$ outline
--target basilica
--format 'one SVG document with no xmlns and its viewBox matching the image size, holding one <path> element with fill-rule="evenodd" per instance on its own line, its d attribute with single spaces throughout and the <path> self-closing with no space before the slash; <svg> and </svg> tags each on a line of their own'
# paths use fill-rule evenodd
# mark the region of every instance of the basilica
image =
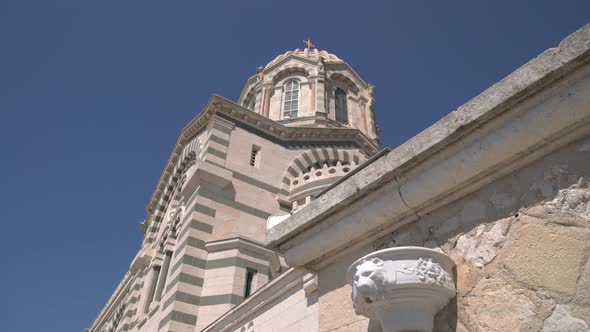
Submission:
<svg viewBox="0 0 590 332">
<path fill-rule="evenodd" d="M 394 150 L 381 147 L 374 105 L 374 87 L 337 55 L 318 49 L 307 39 L 304 48 L 282 53 L 248 78 L 237 103 L 214 94 L 204 109 L 182 129 L 147 207 L 142 227 L 143 241 L 129 269 L 87 332 L 154 331 L 186 332 L 201 331 L 296 331 L 590 331 L 590 25 L 585 26 Z"/>
</svg>

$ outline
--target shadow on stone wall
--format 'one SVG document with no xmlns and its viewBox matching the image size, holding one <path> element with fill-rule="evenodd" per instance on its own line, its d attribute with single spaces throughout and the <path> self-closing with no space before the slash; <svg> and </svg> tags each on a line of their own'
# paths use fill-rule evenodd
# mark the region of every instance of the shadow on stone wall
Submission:
<svg viewBox="0 0 590 332">
<path fill-rule="evenodd" d="M 590 140 L 586 139 L 545 157 L 490 184 L 482 189 L 424 216 L 374 241 L 372 250 L 401 246 L 422 246 L 439 248 L 452 257 L 456 264 L 455 277 L 458 293 L 456 298 L 437 314 L 435 321 L 435 331 L 469 331 L 468 325 L 476 330 L 496 331 L 515 330 L 541 330 L 551 318 L 556 304 L 564 303 L 569 304 L 556 319 L 561 319 L 564 310 L 569 310 L 571 324 L 586 324 L 577 317 L 590 321 L 590 290 L 590 266 L 589 260 L 590 226 L 590 144 Z"/>
<path fill-rule="evenodd" d="M 558 322 L 568 321 L 578 327 L 590 322 L 590 184 L 590 139 L 585 139 L 544 157 L 489 184 L 477 191 L 425 215 L 419 215 L 417 219 L 383 236 L 320 272 L 319 291 L 320 328 L 328 330 L 359 322 L 350 302 L 350 288 L 346 283 L 345 272 L 349 265 L 357 259 L 375 250 L 401 246 L 422 246 L 440 248 L 456 262 L 454 274 L 458 292 L 457 297 L 438 313 L 435 319 L 435 331 L 488 331 L 541 330 L 552 320 Z M 369 321 L 367 331 L 380 332 L 379 321 Z M 332 309 L 334 305 L 342 306 L 339 310 Z"/>
<path fill-rule="evenodd" d="M 382 332 L 382 329 L 379 321 L 377 320 L 369 320 L 369 323 L 367 331 L 370 332 Z"/>
</svg>

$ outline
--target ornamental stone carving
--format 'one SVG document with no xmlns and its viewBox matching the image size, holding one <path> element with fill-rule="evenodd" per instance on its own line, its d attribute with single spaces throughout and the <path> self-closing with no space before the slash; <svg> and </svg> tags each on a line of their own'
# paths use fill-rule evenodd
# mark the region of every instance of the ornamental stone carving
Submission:
<svg viewBox="0 0 590 332">
<path fill-rule="evenodd" d="M 358 260 L 350 266 L 347 272 L 347 280 L 352 286 L 352 302 L 357 314 L 380 321 L 384 332 L 397 331 L 432 331 L 435 314 L 441 309 L 454 297 L 456 292 L 452 275 L 454 264 L 450 258 L 443 253 L 431 249 L 419 247 L 396 247 L 377 251 L 363 257 Z"/>
</svg>

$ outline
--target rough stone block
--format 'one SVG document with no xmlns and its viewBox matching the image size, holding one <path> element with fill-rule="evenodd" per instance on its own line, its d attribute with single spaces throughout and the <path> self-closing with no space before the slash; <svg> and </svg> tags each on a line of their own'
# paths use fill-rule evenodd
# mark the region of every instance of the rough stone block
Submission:
<svg viewBox="0 0 590 332">
<path fill-rule="evenodd" d="M 580 177 L 577 183 L 567 188 L 559 190 L 557 194 L 553 200 L 545 204 L 545 210 L 549 213 L 559 213 L 569 217 L 569 219 L 573 219 L 583 221 L 590 221 L 590 184 L 582 177 Z"/>
<path fill-rule="evenodd" d="M 571 311 L 569 307 L 565 305 L 558 304 L 555 308 L 553 312 L 550 317 L 545 320 L 543 328 L 543 332 L 575 332 L 590 331 L 590 329 L 586 322 L 576 317 L 572 316 Z"/>
<path fill-rule="evenodd" d="M 588 308 L 590 313 L 590 261 L 587 261 L 583 272 L 578 280 L 576 294 L 574 298 L 574 302 L 579 304 L 586 308 Z"/>
<path fill-rule="evenodd" d="M 460 236 L 457 242 L 456 248 L 458 252 L 466 261 L 475 266 L 480 268 L 492 261 L 496 256 L 499 249 L 500 249 L 506 238 L 505 236 L 507 232 L 510 223 L 510 219 L 503 219 L 496 222 L 492 228 L 488 231 L 485 231 L 486 226 L 482 224 L 472 231 L 467 234 Z"/>
<path fill-rule="evenodd" d="M 518 290 L 513 289 L 512 287 L 498 280 L 483 278 L 466 298 L 464 309 L 467 316 L 470 322 L 469 327 L 477 331 L 516 331 L 523 330 L 532 323 L 535 316 L 534 305 L 529 299 Z"/>
<path fill-rule="evenodd" d="M 457 291 L 459 296 L 463 296 L 467 294 L 477 283 L 481 277 L 482 273 L 477 269 L 472 269 L 471 265 L 464 261 L 462 257 L 458 255 L 451 254 L 450 257 L 454 262 L 456 266 L 456 285 Z"/>
<path fill-rule="evenodd" d="M 560 226 L 552 226 L 540 224 L 523 224 L 513 233 L 511 247 L 506 249 L 505 265 L 518 279 L 527 283 L 534 287 L 543 288 L 572 296 L 576 290 L 576 282 L 580 273 L 581 263 L 585 253 L 586 244 L 584 242 L 560 232 Z"/>
</svg>

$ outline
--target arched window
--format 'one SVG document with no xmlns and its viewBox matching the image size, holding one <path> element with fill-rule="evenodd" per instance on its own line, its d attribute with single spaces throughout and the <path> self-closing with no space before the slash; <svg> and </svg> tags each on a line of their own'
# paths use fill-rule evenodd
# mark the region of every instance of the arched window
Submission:
<svg viewBox="0 0 590 332">
<path fill-rule="evenodd" d="M 285 101 L 284 105 L 283 118 L 293 118 L 297 117 L 298 112 L 299 90 L 299 82 L 295 80 L 289 80 L 285 85 Z"/>
<path fill-rule="evenodd" d="M 339 88 L 335 90 L 335 117 L 337 122 L 344 124 L 348 124 L 347 103 L 347 95 L 345 91 Z"/>
</svg>

